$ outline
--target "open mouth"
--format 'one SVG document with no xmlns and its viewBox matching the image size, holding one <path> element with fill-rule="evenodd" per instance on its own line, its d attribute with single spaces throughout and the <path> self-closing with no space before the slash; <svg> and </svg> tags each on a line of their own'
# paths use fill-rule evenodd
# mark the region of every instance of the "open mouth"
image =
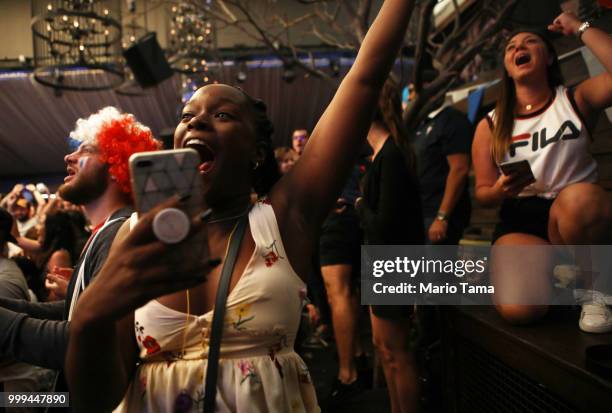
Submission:
<svg viewBox="0 0 612 413">
<path fill-rule="evenodd" d="M 515 64 L 516 66 L 520 66 L 530 62 L 531 58 L 529 54 L 522 54 L 524 55 L 520 55 L 515 58 Z"/>
<path fill-rule="evenodd" d="M 70 168 L 67 168 L 67 175 L 64 179 L 64 182 L 66 182 L 72 179 L 76 173 L 74 169 Z"/>
<path fill-rule="evenodd" d="M 214 164 L 215 158 L 215 154 L 211 147 L 207 143 L 200 139 L 195 138 L 193 139 L 189 139 L 184 145 L 184 147 L 193 149 L 197 151 L 200 157 L 201 163 L 198 168 L 201 173 L 205 173 L 209 172 L 212 168 Z"/>
</svg>

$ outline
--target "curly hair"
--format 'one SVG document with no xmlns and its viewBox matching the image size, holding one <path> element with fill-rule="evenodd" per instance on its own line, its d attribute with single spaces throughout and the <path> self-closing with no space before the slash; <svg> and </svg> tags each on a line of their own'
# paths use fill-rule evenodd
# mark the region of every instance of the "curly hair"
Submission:
<svg viewBox="0 0 612 413">
<path fill-rule="evenodd" d="M 155 140 L 149 128 L 136 121 L 134 115 L 121 113 L 117 108 L 108 106 L 86 119 L 79 119 L 76 123 L 76 129 L 69 134 L 71 138 L 81 142 L 95 144 L 98 149 L 101 162 L 108 165 L 110 174 L 117 183 L 122 192 L 131 195 L 131 188 L 128 162 L 131 155 L 138 152 L 159 150 L 161 146 L 160 142 Z"/>
</svg>

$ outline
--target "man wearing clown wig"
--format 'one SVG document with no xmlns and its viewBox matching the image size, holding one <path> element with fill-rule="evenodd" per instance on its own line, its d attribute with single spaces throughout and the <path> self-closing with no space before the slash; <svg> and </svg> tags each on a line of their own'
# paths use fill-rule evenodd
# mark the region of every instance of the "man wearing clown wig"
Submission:
<svg viewBox="0 0 612 413">
<path fill-rule="evenodd" d="M 92 235 L 85 246 L 75 267 L 69 285 L 65 301 L 46 303 L 32 303 L 21 300 L 0 299 L 0 357 L 8 356 L 21 361 L 59 371 L 55 387 L 55 391 L 68 391 L 62 373 L 68 340 L 69 321 L 77 299 L 102 266 L 118 229 L 132 211 L 132 204 L 128 165 L 129 158 L 133 153 L 159 149 L 159 145 L 148 128 L 137 122 L 133 115 L 123 114 L 114 107 L 106 107 L 85 119 L 79 119 L 74 130 L 70 133 L 71 143 L 78 144 L 78 148 L 64 158 L 67 168 L 67 175 L 58 191 L 62 198 L 82 207 L 93 228 Z"/>
</svg>

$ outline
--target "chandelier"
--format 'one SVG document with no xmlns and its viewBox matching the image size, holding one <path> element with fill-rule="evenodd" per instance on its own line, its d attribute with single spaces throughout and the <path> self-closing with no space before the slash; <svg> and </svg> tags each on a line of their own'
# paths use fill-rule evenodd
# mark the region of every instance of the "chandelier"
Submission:
<svg viewBox="0 0 612 413">
<path fill-rule="evenodd" d="M 182 82 L 181 82 L 183 101 L 189 98 L 193 91 L 202 86 L 216 81 L 216 77 L 210 62 L 213 56 L 214 42 L 213 23 L 207 12 L 210 8 L 211 0 L 196 3 L 188 1 L 178 1 L 172 4 L 170 11 L 171 16 L 167 50 L 169 63 L 173 70 L 182 74 Z"/>
<path fill-rule="evenodd" d="M 121 0 L 32 0 L 32 27 L 34 43 L 34 78 L 42 84 L 58 89 L 85 91 L 101 90 L 114 88 L 123 82 L 123 70 L 121 62 Z M 86 72 L 80 69 L 91 69 Z"/>
</svg>

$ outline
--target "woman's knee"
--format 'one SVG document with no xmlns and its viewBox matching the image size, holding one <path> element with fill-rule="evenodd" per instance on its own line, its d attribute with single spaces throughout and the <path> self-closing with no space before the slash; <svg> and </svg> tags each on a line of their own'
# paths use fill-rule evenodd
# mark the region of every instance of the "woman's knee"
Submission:
<svg viewBox="0 0 612 413">
<path fill-rule="evenodd" d="M 384 363 L 389 366 L 403 364 L 412 360 L 413 356 L 409 346 L 408 339 L 405 337 L 399 337 L 395 335 L 382 337 L 379 335 L 373 334 L 372 339 L 374 347 Z"/>
<path fill-rule="evenodd" d="M 526 234 L 512 233 L 499 238 L 492 251 L 490 263 L 490 278 L 494 290 L 493 301 L 503 315 L 507 315 L 510 320 L 526 318 L 530 318 L 528 309 L 532 306 L 548 305 L 550 299 L 552 280 L 552 255 L 550 250 L 546 248 L 549 244 L 541 238 Z"/>
<path fill-rule="evenodd" d="M 397 353 L 391 344 L 389 340 L 382 339 L 378 337 L 373 337 L 373 344 L 376 351 L 384 364 L 388 366 L 392 366 L 397 364 Z"/>
<path fill-rule="evenodd" d="M 612 222 L 612 201 L 607 193 L 598 185 L 587 183 L 577 183 L 569 186 L 562 190 L 554 202 L 551 208 L 550 215 L 552 221 L 558 224 L 567 224 L 572 227 L 580 227 L 601 226 Z"/>
<path fill-rule="evenodd" d="M 548 305 L 527 305 L 505 304 L 497 304 L 496 308 L 501 317 L 509 323 L 519 325 L 523 325 L 532 323 L 544 317 L 548 311 Z"/>
<path fill-rule="evenodd" d="M 322 274 L 326 291 L 330 304 L 336 300 L 347 299 L 352 295 L 351 274 L 351 266 L 338 266 L 322 267 Z"/>
</svg>

